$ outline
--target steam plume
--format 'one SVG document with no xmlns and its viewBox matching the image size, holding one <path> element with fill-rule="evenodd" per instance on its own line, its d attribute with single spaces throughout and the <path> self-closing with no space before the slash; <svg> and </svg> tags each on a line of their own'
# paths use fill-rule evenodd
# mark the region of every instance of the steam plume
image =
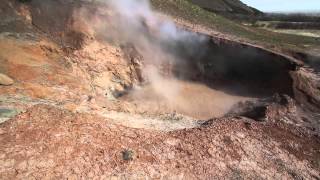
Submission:
<svg viewBox="0 0 320 180">
<path fill-rule="evenodd" d="M 195 52 L 199 57 L 199 52 L 195 49 L 200 47 L 199 46 L 206 41 L 206 38 L 179 28 L 170 20 L 160 15 L 151 9 L 150 4 L 148 0 L 105 0 L 100 8 L 93 13 L 85 9 L 82 10 L 80 16 L 83 17 L 88 17 L 87 21 L 92 28 L 93 26 L 96 35 L 105 39 L 121 45 L 126 44 L 132 44 L 142 56 L 145 64 L 147 64 L 144 68 L 142 73 L 147 77 L 151 84 L 158 82 L 160 77 L 158 68 L 153 68 L 165 63 L 175 64 L 184 60 L 186 55 L 195 57 Z M 178 92 L 175 89 L 174 92 Z"/>
</svg>

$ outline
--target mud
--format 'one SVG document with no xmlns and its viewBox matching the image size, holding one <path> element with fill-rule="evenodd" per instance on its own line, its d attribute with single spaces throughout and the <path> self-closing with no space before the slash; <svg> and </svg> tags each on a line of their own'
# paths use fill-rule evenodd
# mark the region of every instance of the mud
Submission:
<svg viewBox="0 0 320 180">
<path fill-rule="evenodd" d="M 221 117 L 231 110 L 234 105 L 242 101 L 253 99 L 252 97 L 238 96 L 229 94 L 222 91 L 216 90 L 209 87 L 204 84 L 179 80 L 164 79 L 153 85 L 149 85 L 138 88 L 119 99 L 136 104 L 138 112 L 159 113 L 177 113 L 192 117 L 192 118 L 205 120 L 216 117 Z M 171 90 L 173 86 L 175 90 Z"/>
<path fill-rule="evenodd" d="M 198 119 L 209 119 L 215 117 L 221 117 L 225 115 L 235 107 L 234 105 L 245 101 L 271 97 L 275 94 L 286 94 L 294 98 L 294 90 L 293 79 L 291 75 L 300 65 L 283 56 L 276 54 L 257 48 L 241 44 L 233 43 L 229 41 L 212 37 L 207 37 L 208 40 L 200 44 L 185 43 L 181 42 L 176 44 L 173 48 L 178 59 L 171 63 L 161 66 L 157 69 L 161 75 L 141 86 L 125 93 L 126 94 L 123 98 L 126 102 L 133 103 L 136 107 L 137 112 L 162 113 L 170 113 L 175 112 Z M 198 36 L 204 36 L 202 33 Z"/>
</svg>

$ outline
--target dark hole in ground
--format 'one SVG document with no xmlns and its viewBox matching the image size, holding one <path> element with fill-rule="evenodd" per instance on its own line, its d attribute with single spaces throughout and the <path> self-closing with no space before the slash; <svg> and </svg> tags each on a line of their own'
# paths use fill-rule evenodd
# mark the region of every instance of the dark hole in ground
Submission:
<svg viewBox="0 0 320 180">
<path fill-rule="evenodd" d="M 178 46 L 175 50 L 187 53 L 179 53 L 185 61 L 180 61 L 175 64 L 174 71 L 176 76 L 186 80 L 201 82 L 212 88 L 222 90 L 229 93 L 237 95 L 242 95 L 255 97 L 270 96 L 276 93 L 293 96 L 293 81 L 290 76 L 289 72 L 296 69 L 296 64 L 282 56 L 258 48 L 219 39 L 215 40 L 211 38 L 200 46 L 191 44 Z M 191 50 L 192 53 L 188 54 Z"/>
<path fill-rule="evenodd" d="M 293 81 L 289 73 L 296 69 L 296 65 L 284 57 L 258 48 L 245 45 L 224 40 L 208 38 L 209 39 L 199 43 L 194 43 L 189 41 L 169 43 L 164 46 L 168 51 L 177 56 L 177 60 L 167 66 L 174 79 L 161 79 L 155 84 L 145 86 L 141 89 L 135 90 L 124 97 L 124 99 L 134 102 L 138 107 L 144 107 L 140 112 L 149 112 L 153 111 L 168 112 L 176 112 L 196 118 L 201 119 L 208 119 L 214 117 L 220 117 L 225 115 L 239 102 L 262 98 L 270 97 L 277 93 L 293 96 Z M 252 116 L 257 116 L 256 113 L 260 116 L 265 107 L 261 107 L 260 112 L 251 112 Z"/>
</svg>

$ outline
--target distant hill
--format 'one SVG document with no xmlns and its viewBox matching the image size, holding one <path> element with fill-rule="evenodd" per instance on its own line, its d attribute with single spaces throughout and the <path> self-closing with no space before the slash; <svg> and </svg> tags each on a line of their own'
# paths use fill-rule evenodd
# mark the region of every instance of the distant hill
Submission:
<svg viewBox="0 0 320 180">
<path fill-rule="evenodd" d="M 202 8 L 216 13 L 228 15 L 233 15 L 237 14 L 240 15 L 251 15 L 262 14 L 262 12 L 254 8 L 250 7 L 243 3 L 239 0 L 188 0 L 191 2 L 201 7 Z"/>
</svg>

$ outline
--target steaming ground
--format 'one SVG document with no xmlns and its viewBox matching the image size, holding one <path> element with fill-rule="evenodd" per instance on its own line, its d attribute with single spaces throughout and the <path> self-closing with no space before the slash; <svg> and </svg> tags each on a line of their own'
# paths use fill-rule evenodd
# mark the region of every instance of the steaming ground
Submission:
<svg viewBox="0 0 320 180">
<path fill-rule="evenodd" d="M 271 104 L 263 101 L 263 119 L 253 119 L 237 115 L 207 121 L 197 120 L 221 116 L 234 104 L 251 97 L 233 96 L 197 83 L 165 78 L 171 75 L 163 71 L 159 64 L 172 64 L 173 68 L 184 68 L 178 62 L 185 60 L 201 59 L 198 53 L 191 52 L 202 48 L 192 36 L 179 36 L 184 33 L 165 23 L 160 22 L 161 32 L 154 31 L 159 29 L 159 23 L 150 23 L 151 16 L 146 13 L 141 19 L 139 6 L 129 6 L 129 0 L 105 0 L 109 2 L 119 3 L 120 7 L 111 8 L 110 12 L 103 11 L 101 16 L 95 16 L 96 11 L 90 12 L 91 16 L 74 16 L 88 19 L 92 23 L 78 25 L 76 30 L 91 29 L 90 25 L 107 26 L 94 29 L 107 36 L 113 36 L 115 43 L 110 43 L 96 37 L 86 39 L 81 49 L 70 51 L 51 39 L 51 35 L 45 31 L 40 34 L 39 29 L 33 29 L 38 19 L 46 23 L 39 28 L 54 30 L 56 25 L 51 20 L 65 21 L 64 10 L 69 1 L 32 0 L 30 6 L 40 4 L 39 8 L 13 8 L 16 1 L 4 0 L 0 4 L 0 72 L 7 82 L 0 78 L 0 84 L 11 84 L 7 86 L 0 85 L 0 120 L 5 120 L 0 125 L 0 179 L 320 179 L 320 165 L 319 118 L 297 111 L 296 103 L 288 97 L 278 96 Z M 306 91 L 300 96 L 315 97 L 315 102 L 319 102 L 318 80 L 307 71 L 298 70 L 292 73 L 297 88 Z M 211 64 L 197 67 L 198 63 L 190 63 L 190 68 L 172 72 L 182 79 L 200 80 L 216 87 L 218 83 L 193 76 L 196 67 L 203 71 Z M 11 15 L 17 11 L 27 19 L 30 29 L 20 29 L 22 18 Z M 235 90 L 234 84 L 225 77 L 220 80 L 229 84 L 230 90 Z M 150 64 L 155 64 L 159 71 L 145 67 Z M 119 14 L 126 13 L 135 16 L 125 21 L 127 16 Z M 279 70 L 287 72 L 287 67 L 280 66 Z M 174 41 L 168 41 L 176 35 L 180 37 Z M 185 71 L 190 72 L 186 77 L 181 77 Z M 119 25 L 119 21 L 124 23 L 121 27 L 112 25 Z M 141 83 L 140 74 L 146 81 Z M 105 19 L 104 12 L 111 19 Z M 70 28 L 63 22 L 62 27 Z M 184 45 L 176 50 L 178 44 Z M 82 40 L 78 36 L 73 40 Z M 20 6 L 27 6 L 27 2 Z M 5 13 L 11 9 L 12 13 Z M 145 2 L 137 0 L 133 2 Z"/>
<path fill-rule="evenodd" d="M 210 88 L 203 84 L 175 79 L 163 79 L 156 84 L 150 84 L 135 90 L 121 98 L 121 99 L 135 104 L 138 112 L 143 113 L 143 112 L 160 113 L 176 113 L 185 115 L 197 119 L 207 119 L 221 117 L 225 115 L 234 105 L 242 101 L 251 100 L 254 98 L 241 96 L 231 95 L 221 91 Z M 171 91 L 172 87 L 176 88 L 174 92 Z"/>
<path fill-rule="evenodd" d="M 184 67 L 179 65 L 187 63 L 190 61 L 198 61 L 208 51 L 207 47 L 208 37 L 189 31 L 177 27 L 170 18 L 165 18 L 153 10 L 147 0 L 140 1 L 136 0 L 113 0 L 109 1 L 105 1 L 106 7 L 100 9 L 93 14 L 84 8 L 77 17 L 87 17 L 83 20 L 93 28 L 97 35 L 107 41 L 111 41 L 124 47 L 131 47 L 128 60 L 134 62 L 138 77 L 142 76 L 145 81 L 138 78 L 141 84 L 149 84 L 139 89 L 136 89 L 120 99 L 121 100 L 127 102 L 134 112 L 142 114 L 152 114 L 156 115 L 160 114 L 173 113 L 181 114 L 196 119 L 207 119 L 224 116 L 235 104 L 241 101 L 249 100 L 249 97 L 230 95 L 220 91 L 212 89 L 204 85 L 195 83 L 182 81 L 174 79 L 168 79 L 165 72 L 159 67 L 168 64 L 175 64 L 179 68 Z M 169 69 L 165 69 L 171 78 L 173 72 Z M 194 68 L 198 68 L 199 63 L 194 63 Z"/>
</svg>

